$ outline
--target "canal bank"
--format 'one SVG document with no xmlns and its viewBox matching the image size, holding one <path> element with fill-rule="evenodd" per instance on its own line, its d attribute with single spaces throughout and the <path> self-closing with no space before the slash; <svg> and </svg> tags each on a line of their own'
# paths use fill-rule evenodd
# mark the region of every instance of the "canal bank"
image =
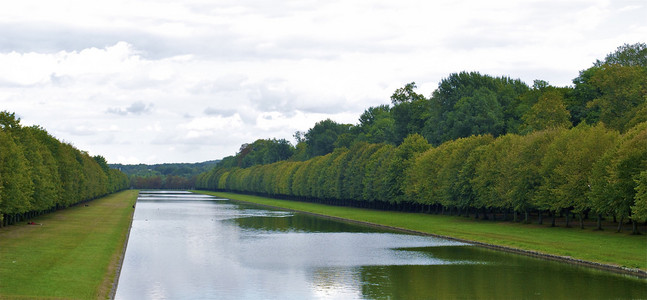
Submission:
<svg viewBox="0 0 647 300">
<path fill-rule="evenodd" d="M 365 224 L 387 229 L 454 240 L 493 249 L 595 268 L 639 277 L 647 279 L 647 261 L 644 256 L 647 251 L 647 237 L 604 232 L 587 231 L 573 228 L 553 228 L 528 224 L 517 224 L 506 222 L 476 221 L 464 218 L 423 214 L 378 211 L 354 208 L 329 206 L 317 204 L 283 200 L 240 194 L 203 191 L 198 192 L 279 209 L 286 209 L 351 222 Z"/>
<path fill-rule="evenodd" d="M 137 191 L 127 190 L 38 217 L 30 220 L 39 225 L 19 224 L 2 228 L 0 232 L 0 240 L 3 244 L 0 248 L 0 299 L 105 299 L 109 296 L 113 281 L 117 280 L 115 271 L 119 264 L 119 255 L 125 242 L 133 211 L 132 206 L 137 196 Z"/>
<path fill-rule="evenodd" d="M 110 292 L 107 299 L 114 299 L 119 282 L 120 274 L 121 276 L 121 271 L 130 236 L 130 231 L 131 231 L 134 214 L 136 207 L 136 198 L 132 205 L 132 211 L 130 215 L 130 219 L 128 228 L 124 242 L 119 253 L 119 257 L 115 267 L 115 272 L 114 279 L 112 282 Z"/>
</svg>

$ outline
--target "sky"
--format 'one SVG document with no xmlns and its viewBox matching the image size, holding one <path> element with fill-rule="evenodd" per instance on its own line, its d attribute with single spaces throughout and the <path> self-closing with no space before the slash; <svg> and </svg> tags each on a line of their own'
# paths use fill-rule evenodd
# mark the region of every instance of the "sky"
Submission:
<svg viewBox="0 0 647 300">
<path fill-rule="evenodd" d="M 236 154 L 243 143 L 250 143 L 258 139 L 283 138 L 294 143 L 293 133 L 310 129 L 315 123 L 329 118 L 337 122 L 355 124 L 363 111 L 370 107 L 389 103 L 394 90 L 415 81 L 420 93 L 429 97 L 441 80 L 453 73 L 468 71 L 520 79 L 530 85 L 538 78 L 557 86 L 568 86 L 580 72 L 626 43 L 647 42 L 647 4 L 644 0 L 456 1 L 390 0 L 205 0 L 135 1 L 127 0 L 93 1 L 84 0 L 50 1 L 3 1 L 0 5 L 0 111 L 16 112 L 24 126 L 39 125 L 55 137 L 93 155 L 102 155 L 111 163 L 138 164 L 197 162 L 219 159 Z"/>
</svg>

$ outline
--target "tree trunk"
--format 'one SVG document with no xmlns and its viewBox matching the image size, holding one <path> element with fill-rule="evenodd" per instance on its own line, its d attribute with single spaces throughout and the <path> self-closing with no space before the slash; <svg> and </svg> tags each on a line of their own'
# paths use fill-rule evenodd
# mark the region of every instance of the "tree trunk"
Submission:
<svg viewBox="0 0 647 300">
<path fill-rule="evenodd" d="M 555 227 L 556 225 L 556 215 L 553 211 L 551 214 L 552 218 L 551 225 L 551 227 Z"/>
<path fill-rule="evenodd" d="M 525 214 L 525 218 L 524 223 L 528 224 L 529 222 L 530 224 L 529 219 L 529 213 L 526 209 L 524 212 Z"/>
<path fill-rule="evenodd" d="M 578 216 L 579 216 L 580 228 L 580 229 L 584 229 L 584 226 L 583 217 L 582 213 L 579 213 Z"/>
<path fill-rule="evenodd" d="M 517 220 L 517 212 L 515 209 L 513 212 L 513 222 L 515 222 L 516 224 Z"/>
<path fill-rule="evenodd" d="M 565 215 L 566 221 L 565 219 L 566 223 L 565 227 L 568 228 L 570 227 L 570 221 L 569 217 L 570 213 L 568 211 Z"/>
<path fill-rule="evenodd" d="M 640 233 L 638 229 L 637 223 L 636 221 L 632 219 L 632 235 L 639 235 Z"/>
<path fill-rule="evenodd" d="M 479 212 L 478 208 L 475 208 L 475 219 L 479 219 Z"/>
<path fill-rule="evenodd" d="M 624 216 L 623 215 L 620 219 L 620 220 L 617 231 L 618 233 L 622 231 L 622 228 L 624 220 Z"/>
<path fill-rule="evenodd" d="M 600 230 L 601 232 L 602 228 L 602 216 L 603 215 L 599 214 L 597 216 L 597 225 L 596 230 Z"/>
<path fill-rule="evenodd" d="M 496 211 L 493 209 L 491 210 L 492 214 L 492 221 L 496 221 Z"/>
</svg>

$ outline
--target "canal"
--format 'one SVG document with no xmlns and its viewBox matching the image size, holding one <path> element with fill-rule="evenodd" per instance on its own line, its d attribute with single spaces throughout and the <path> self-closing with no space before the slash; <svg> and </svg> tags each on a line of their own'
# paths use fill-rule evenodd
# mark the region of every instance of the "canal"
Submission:
<svg viewBox="0 0 647 300">
<path fill-rule="evenodd" d="M 115 298 L 120 299 L 451 299 L 547 299 L 634 299 L 647 297 L 646 280 L 584 267 L 491 250 L 443 239 L 399 233 L 297 213 L 263 208 L 204 195 L 185 192 L 142 192 L 139 196 Z"/>
</svg>

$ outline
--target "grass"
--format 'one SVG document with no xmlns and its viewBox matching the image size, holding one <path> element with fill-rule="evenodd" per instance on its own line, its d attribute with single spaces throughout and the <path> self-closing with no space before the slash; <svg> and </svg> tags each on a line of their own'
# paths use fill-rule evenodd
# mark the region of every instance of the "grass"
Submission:
<svg viewBox="0 0 647 300">
<path fill-rule="evenodd" d="M 472 218 L 414 213 L 392 212 L 364 209 L 332 206 L 302 202 L 282 200 L 230 193 L 200 191 L 200 193 L 215 195 L 220 197 L 307 212 L 323 215 L 426 233 L 451 237 L 471 241 L 565 257 L 603 264 L 647 271 L 647 237 L 643 235 L 632 235 L 610 231 L 596 231 L 589 229 L 569 228 L 507 222 L 499 222 L 476 220 Z"/>
<path fill-rule="evenodd" d="M 45 215 L 29 220 L 43 225 L 26 225 L 26 221 L 19 224 L 0 229 L 0 299 L 104 299 L 109 297 L 132 218 L 133 208 L 138 193 L 134 190 L 128 190 L 101 198 L 90 202 Z"/>
</svg>

